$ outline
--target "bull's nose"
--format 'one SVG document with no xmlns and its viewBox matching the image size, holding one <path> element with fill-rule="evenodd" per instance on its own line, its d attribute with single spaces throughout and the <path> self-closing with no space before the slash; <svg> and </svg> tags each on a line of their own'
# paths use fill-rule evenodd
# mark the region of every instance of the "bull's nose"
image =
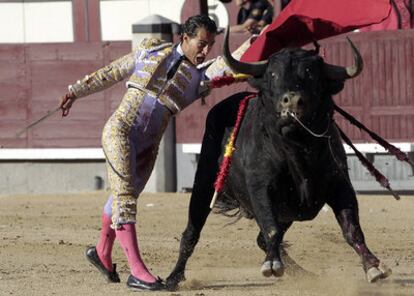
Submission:
<svg viewBox="0 0 414 296">
<path fill-rule="evenodd" d="M 295 108 L 303 106 L 304 103 L 303 100 L 302 96 L 297 92 L 289 91 L 291 92 L 286 92 L 283 96 L 282 95 L 281 104 L 283 108 Z"/>
</svg>

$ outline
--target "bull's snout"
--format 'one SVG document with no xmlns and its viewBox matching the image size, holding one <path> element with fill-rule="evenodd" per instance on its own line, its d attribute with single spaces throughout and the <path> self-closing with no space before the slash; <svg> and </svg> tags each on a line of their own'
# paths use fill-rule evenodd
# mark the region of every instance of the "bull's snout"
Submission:
<svg viewBox="0 0 414 296">
<path fill-rule="evenodd" d="M 280 103 L 281 107 L 281 115 L 282 117 L 286 117 L 288 116 L 290 112 L 296 114 L 294 115 L 298 115 L 301 113 L 304 103 L 303 97 L 302 96 L 299 92 L 289 91 L 282 95 Z"/>
</svg>

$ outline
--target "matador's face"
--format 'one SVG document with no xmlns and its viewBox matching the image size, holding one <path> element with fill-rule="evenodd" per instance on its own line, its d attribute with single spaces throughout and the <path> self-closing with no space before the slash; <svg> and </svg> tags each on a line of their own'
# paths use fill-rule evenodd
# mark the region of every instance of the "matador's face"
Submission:
<svg viewBox="0 0 414 296">
<path fill-rule="evenodd" d="M 208 32 L 205 28 L 201 27 L 201 28 L 197 29 L 197 34 L 191 37 L 185 33 L 184 33 L 181 46 L 184 53 L 186 57 L 192 64 L 196 65 L 200 64 L 204 62 L 214 43 L 216 34 Z"/>
</svg>

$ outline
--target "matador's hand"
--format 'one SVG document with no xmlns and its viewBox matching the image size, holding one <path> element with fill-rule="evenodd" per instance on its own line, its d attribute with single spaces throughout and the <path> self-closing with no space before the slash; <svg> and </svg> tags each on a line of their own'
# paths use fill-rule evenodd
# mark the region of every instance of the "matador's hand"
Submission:
<svg viewBox="0 0 414 296">
<path fill-rule="evenodd" d="M 76 99 L 75 95 L 72 93 L 68 93 L 61 97 L 60 107 L 62 110 L 62 117 L 64 117 L 68 115 L 69 113 L 69 111 L 73 103 Z"/>
</svg>

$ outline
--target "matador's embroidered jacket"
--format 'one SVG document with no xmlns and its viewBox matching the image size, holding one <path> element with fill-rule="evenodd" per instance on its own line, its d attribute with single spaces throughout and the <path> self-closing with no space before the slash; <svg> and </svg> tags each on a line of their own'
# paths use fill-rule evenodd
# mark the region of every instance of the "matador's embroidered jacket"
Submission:
<svg viewBox="0 0 414 296">
<path fill-rule="evenodd" d="M 136 50 L 122 57 L 71 85 L 69 89 L 78 98 L 86 96 L 109 87 L 127 78 L 127 90 L 119 106 L 106 123 L 103 131 L 102 140 L 103 149 L 107 160 L 108 178 L 112 192 L 110 210 L 114 228 L 122 224 L 135 222 L 136 212 L 136 200 L 149 178 L 154 165 L 160 140 L 171 116 L 179 112 L 201 96 L 200 82 L 216 76 L 222 76 L 224 71 L 230 71 L 221 58 L 216 59 L 212 64 L 208 62 L 196 67 L 185 59 L 181 62 L 171 79 L 167 80 L 167 73 L 173 67 L 183 54 L 180 46 L 174 46 L 156 39 L 145 39 Z M 233 55 L 240 55 L 248 47 L 247 43 Z"/>
</svg>

